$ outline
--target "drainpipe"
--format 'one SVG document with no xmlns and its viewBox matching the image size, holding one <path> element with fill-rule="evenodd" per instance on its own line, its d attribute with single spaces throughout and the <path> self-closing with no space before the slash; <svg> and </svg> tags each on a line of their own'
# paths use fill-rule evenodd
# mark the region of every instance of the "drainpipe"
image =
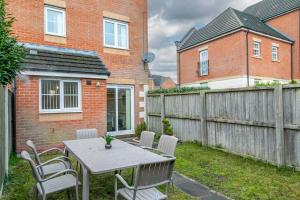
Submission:
<svg viewBox="0 0 300 200">
<path fill-rule="evenodd" d="M 246 35 L 246 63 L 247 79 L 247 87 L 251 86 L 250 85 L 249 74 L 249 40 L 248 42 L 249 34 L 249 30 L 247 30 Z"/>
<path fill-rule="evenodd" d="M 177 72 L 178 86 L 180 87 L 181 86 L 180 77 L 181 77 L 180 74 L 180 52 L 177 52 Z"/>
</svg>

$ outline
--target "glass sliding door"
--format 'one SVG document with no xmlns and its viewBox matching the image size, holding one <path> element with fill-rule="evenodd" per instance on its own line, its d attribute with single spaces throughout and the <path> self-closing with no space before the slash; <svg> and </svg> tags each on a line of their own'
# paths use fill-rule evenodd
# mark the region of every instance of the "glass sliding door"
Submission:
<svg viewBox="0 0 300 200">
<path fill-rule="evenodd" d="M 133 87 L 127 86 L 117 86 L 113 85 L 115 86 L 108 86 L 107 93 L 107 130 L 110 134 L 117 135 L 129 134 L 133 132 L 134 117 L 133 112 L 134 114 L 134 107 L 133 109 L 134 101 L 133 103 L 134 99 Z"/>
</svg>

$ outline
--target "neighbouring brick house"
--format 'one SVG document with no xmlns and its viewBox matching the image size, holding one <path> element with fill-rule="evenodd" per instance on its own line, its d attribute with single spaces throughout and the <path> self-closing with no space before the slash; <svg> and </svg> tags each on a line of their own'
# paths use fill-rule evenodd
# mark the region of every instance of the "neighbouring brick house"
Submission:
<svg viewBox="0 0 300 200">
<path fill-rule="evenodd" d="M 99 136 L 108 132 L 115 135 L 131 134 L 134 130 L 135 125 L 144 118 L 144 98 L 148 85 L 148 69 L 141 59 L 143 54 L 148 50 L 147 19 L 147 0 L 36 0 L 32 1 L 24 0 L 6 0 L 8 12 L 16 18 L 13 28 L 14 33 L 27 50 L 27 54 L 24 64 L 25 69 L 15 83 L 16 99 L 16 132 L 17 152 L 24 148 L 24 142 L 28 139 L 32 139 L 41 149 L 53 145 L 60 145 L 63 140 L 74 139 L 76 130 L 86 128 L 97 128 Z"/>
<path fill-rule="evenodd" d="M 158 75 L 151 75 L 149 78 L 149 83 L 148 81 L 149 89 L 162 89 L 160 88 L 164 89 L 168 89 L 176 87 L 176 83 L 172 80 L 172 78 L 164 76 Z"/>
<path fill-rule="evenodd" d="M 291 80 L 300 80 L 300 54 L 299 50 L 300 30 L 300 0 L 263 0 L 249 7 L 243 11 L 239 11 L 233 8 L 229 8 L 201 29 L 192 28 L 180 41 L 176 42 L 177 48 L 178 82 L 181 86 L 208 86 L 211 88 L 228 88 L 252 86 L 257 82 L 277 81 L 282 82 L 287 82 Z"/>
</svg>

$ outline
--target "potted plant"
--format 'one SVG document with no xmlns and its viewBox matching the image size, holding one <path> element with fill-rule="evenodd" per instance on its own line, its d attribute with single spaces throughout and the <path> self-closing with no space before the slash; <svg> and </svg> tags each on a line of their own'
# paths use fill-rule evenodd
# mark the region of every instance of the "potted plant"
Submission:
<svg viewBox="0 0 300 200">
<path fill-rule="evenodd" d="M 105 142 L 106 140 L 105 148 L 107 149 L 111 149 L 112 146 L 111 143 L 115 138 L 111 135 L 108 134 L 104 136 Z"/>
</svg>

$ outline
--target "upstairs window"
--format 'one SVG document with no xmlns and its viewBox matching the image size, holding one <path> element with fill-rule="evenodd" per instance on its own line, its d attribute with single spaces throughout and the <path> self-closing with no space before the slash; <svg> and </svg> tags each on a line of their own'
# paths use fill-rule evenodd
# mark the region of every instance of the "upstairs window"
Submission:
<svg viewBox="0 0 300 200">
<path fill-rule="evenodd" d="M 257 41 L 254 41 L 253 52 L 254 57 L 261 57 L 261 43 Z"/>
<path fill-rule="evenodd" d="M 45 15 L 45 33 L 50 35 L 61 36 L 65 37 L 66 35 L 66 30 L 65 11 L 64 9 L 60 9 L 51 7 L 45 7 L 45 11 L 44 9 Z"/>
<path fill-rule="evenodd" d="M 278 46 L 272 45 L 272 61 L 278 61 L 279 60 L 279 56 L 278 52 L 279 48 Z"/>
<path fill-rule="evenodd" d="M 208 50 L 202 50 L 204 51 L 200 51 L 200 57 L 199 68 L 200 76 L 203 76 L 208 75 L 209 62 L 208 57 Z"/>
<path fill-rule="evenodd" d="M 41 79 L 40 82 L 40 112 L 80 112 L 81 110 L 81 85 L 80 81 L 72 80 L 57 80 L 45 79 Z"/>
<path fill-rule="evenodd" d="M 128 49 L 129 38 L 128 33 L 128 23 L 124 22 L 107 19 L 104 19 L 104 45 L 105 47 L 109 47 L 123 49 Z"/>
</svg>

